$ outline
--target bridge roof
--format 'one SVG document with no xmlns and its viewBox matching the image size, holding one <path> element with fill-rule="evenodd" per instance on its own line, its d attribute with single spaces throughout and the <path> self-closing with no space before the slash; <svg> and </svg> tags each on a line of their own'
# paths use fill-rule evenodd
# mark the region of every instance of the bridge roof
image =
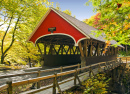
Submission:
<svg viewBox="0 0 130 94">
<path fill-rule="evenodd" d="M 90 34 L 93 32 L 91 31 L 96 31 L 97 29 L 93 28 L 95 27 L 90 26 L 83 22 L 76 19 L 76 18 L 66 14 L 60 11 L 53 8 L 50 8 L 46 14 L 42 19 L 35 29 L 32 33 L 28 39 L 28 41 L 33 41 L 31 42 L 36 43 L 38 39 L 46 35 L 63 34 L 71 36 L 74 39 L 76 47 L 78 43 L 78 42 L 84 39 L 92 39 L 97 40 L 101 42 L 105 42 L 107 40 L 103 39 L 105 38 L 105 34 L 101 34 L 103 35 L 98 37 L 95 37 L 95 33 L 94 35 Z M 53 32 L 55 33 L 51 33 L 47 31 L 49 29 L 43 30 L 45 29 L 39 29 L 42 28 L 47 28 L 45 27 L 49 28 L 50 27 L 56 27 L 56 31 Z M 109 43 L 114 44 L 118 43 L 117 42 L 113 40 Z M 49 24 L 48 26 L 44 24 Z M 63 20 L 64 21 L 59 21 L 59 20 Z M 66 23 L 67 21 L 67 25 Z M 62 29 L 59 29 L 60 28 Z M 59 30 L 61 31 L 58 31 Z M 72 31 L 69 31 L 70 30 Z M 43 33 L 40 33 L 41 32 Z"/>
</svg>

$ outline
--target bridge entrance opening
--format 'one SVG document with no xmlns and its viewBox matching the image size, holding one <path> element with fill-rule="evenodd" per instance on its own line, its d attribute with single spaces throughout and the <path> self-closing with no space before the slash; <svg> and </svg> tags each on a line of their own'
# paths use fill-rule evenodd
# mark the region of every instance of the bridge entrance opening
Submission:
<svg viewBox="0 0 130 94">
<path fill-rule="evenodd" d="M 69 36 L 65 35 L 61 35 L 60 33 L 60 35 L 56 34 L 57 35 L 49 35 L 41 37 L 36 41 L 36 43 L 43 57 L 44 61 L 44 65 L 47 66 L 60 66 L 69 65 L 76 64 L 81 62 L 80 57 L 80 52 L 78 47 L 74 46 L 75 42 L 74 39 Z M 44 52 L 43 50 L 44 48 Z"/>
</svg>

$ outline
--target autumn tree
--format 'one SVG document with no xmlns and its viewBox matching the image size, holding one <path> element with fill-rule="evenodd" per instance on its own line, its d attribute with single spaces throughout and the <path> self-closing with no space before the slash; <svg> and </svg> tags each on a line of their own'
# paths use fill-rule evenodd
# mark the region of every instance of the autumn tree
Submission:
<svg viewBox="0 0 130 94">
<path fill-rule="evenodd" d="M 22 0 L 21 1 L 19 0 L 18 1 L 14 0 L 2 0 L 4 1 L 0 1 L 1 2 L 0 9 L 1 10 L 0 15 L 0 22 L 1 20 L 0 27 L 0 42 L 1 54 L 0 52 L 1 59 L 1 63 L 3 63 L 5 59 L 11 61 L 11 60 L 13 61 L 20 62 L 26 64 L 26 62 L 32 63 L 31 62 L 35 61 L 39 62 L 41 58 L 37 48 L 31 43 L 26 42 L 27 39 L 30 34 L 34 29 L 39 22 L 45 14 L 51 5 L 52 8 L 53 6 L 53 2 L 48 2 L 48 0 L 27 0 L 26 1 Z M 71 11 L 67 10 L 64 11 L 64 12 L 70 15 L 71 15 Z M 60 10 L 60 7 L 59 8 Z"/>
<path fill-rule="evenodd" d="M 116 40 L 118 42 L 117 45 L 121 44 L 130 45 L 130 1 L 128 0 L 88 0 L 90 1 L 86 3 L 89 4 L 87 3 L 91 2 L 93 6 L 95 11 L 101 14 L 98 15 L 97 13 L 98 16 L 95 16 L 99 18 L 95 19 L 94 18 L 94 23 L 92 23 L 96 25 L 99 27 L 95 27 L 103 30 L 98 32 L 104 32 L 106 35 L 106 40 Z M 104 26 L 101 26 L 102 25 Z"/>
<path fill-rule="evenodd" d="M 100 18 L 101 14 L 100 13 L 96 13 L 98 14 L 92 16 L 88 19 L 83 20 L 84 23 L 85 21 L 85 23 L 90 25 L 91 26 L 95 27 L 95 28 L 100 30 L 103 29 L 103 24 L 100 23 Z"/>
<path fill-rule="evenodd" d="M 21 34 L 25 34 L 29 35 L 30 33 L 34 28 L 41 18 L 45 13 L 48 9 L 47 6 L 51 5 L 51 3 L 46 0 L 42 1 L 44 0 L 1 0 L 0 3 L 0 11 L 1 9 L 0 16 L 0 21 L 1 19 L 0 28 L 1 26 L 0 30 L 2 33 L 1 37 L 0 35 L 1 40 L 0 44 L 1 52 L 1 63 L 3 63 L 5 58 L 8 54 L 7 54 L 8 52 L 11 48 L 15 41 L 19 42 L 21 41 L 17 39 L 18 36 L 17 35 L 21 33 Z M 6 43 L 6 38 L 8 38 L 9 36 L 11 40 L 7 42 Z M 4 29 L 2 29 L 2 26 L 4 26 Z M 24 29 L 24 31 L 20 30 L 23 29 Z M 22 41 L 24 40 L 20 40 Z"/>
</svg>

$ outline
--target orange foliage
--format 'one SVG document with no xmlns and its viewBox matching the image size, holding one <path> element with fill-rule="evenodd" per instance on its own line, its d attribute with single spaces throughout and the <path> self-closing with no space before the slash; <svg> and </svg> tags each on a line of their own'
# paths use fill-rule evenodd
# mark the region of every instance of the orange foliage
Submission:
<svg viewBox="0 0 130 94">
<path fill-rule="evenodd" d="M 104 50 L 103 53 L 104 55 L 106 52 L 109 45 L 110 47 L 110 41 L 105 41 L 106 45 Z"/>
</svg>

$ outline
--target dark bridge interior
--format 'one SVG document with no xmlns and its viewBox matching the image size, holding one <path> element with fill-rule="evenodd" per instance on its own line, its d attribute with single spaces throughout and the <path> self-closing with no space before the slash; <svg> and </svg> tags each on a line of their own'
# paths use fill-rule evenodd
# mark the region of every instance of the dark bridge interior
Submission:
<svg viewBox="0 0 130 94">
<path fill-rule="evenodd" d="M 72 38 L 66 35 L 51 35 L 42 37 L 36 41 L 38 42 L 36 43 L 40 43 L 53 44 L 57 44 L 60 45 L 58 44 L 63 45 L 74 45 L 75 42 L 74 41 Z"/>
<path fill-rule="evenodd" d="M 45 54 L 42 54 L 44 59 L 44 66 L 60 66 L 69 65 L 76 64 L 81 62 L 80 57 L 80 53 L 79 48 L 74 46 L 75 43 L 73 39 L 70 37 L 66 35 L 48 35 L 50 36 L 45 36 L 38 39 L 36 43 L 38 47 L 38 48 L 42 51 L 40 52 Z M 44 46 L 42 49 L 38 44 L 43 44 Z M 44 52 L 43 50 L 44 48 Z"/>
</svg>

